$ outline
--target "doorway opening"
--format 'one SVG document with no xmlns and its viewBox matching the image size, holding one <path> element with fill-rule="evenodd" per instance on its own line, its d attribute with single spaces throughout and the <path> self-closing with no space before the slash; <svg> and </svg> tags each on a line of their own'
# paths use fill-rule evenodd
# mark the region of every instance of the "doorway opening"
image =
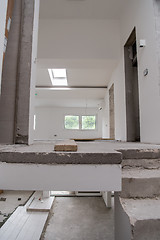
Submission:
<svg viewBox="0 0 160 240">
<path fill-rule="evenodd" d="M 109 118 L 110 122 L 110 139 L 115 139 L 115 123 L 114 108 L 114 84 L 112 84 L 111 88 L 109 90 L 109 116 L 110 120 Z"/>
<path fill-rule="evenodd" d="M 131 34 L 124 47 L 125 68 L 125 81 L 126 101 L 126 114 L 127 134 L 127 141 L 132 142 L 139 142 L 140 140 L 140 127 L 139 106 L 139 99 L 138 78 L 138 71 L 137 50 L 136 31 L 135 27 Z"/>
</svg>

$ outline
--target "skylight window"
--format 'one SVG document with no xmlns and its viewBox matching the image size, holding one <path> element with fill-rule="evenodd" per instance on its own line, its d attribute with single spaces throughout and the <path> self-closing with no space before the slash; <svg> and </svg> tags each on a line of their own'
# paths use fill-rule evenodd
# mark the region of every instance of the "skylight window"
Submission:
<svg viewBox="0 0 160 240">
<path fill-rule="evenodd" d="M 51 81 L 52 85 L 55 86 L 66 86 L 68 85 L 67 80 L 67 76 L 66 69 L 48 69 L 49 74 Z"/>
<path fill-rule="evenodd" d="M 52 69 L 54 77 L 55 78 L 66 78 L 67 77 L 66 74 L 66 69 Z"/>
</svg>

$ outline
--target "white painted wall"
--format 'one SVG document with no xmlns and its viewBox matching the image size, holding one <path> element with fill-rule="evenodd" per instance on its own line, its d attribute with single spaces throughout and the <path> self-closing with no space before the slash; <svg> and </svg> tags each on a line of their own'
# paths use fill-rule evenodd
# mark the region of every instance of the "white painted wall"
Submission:
<svg viewBox="0 0 160 240">
<path fill-rule="evenodd" d="M 35 102 L 35 91 L 36 75 L 37 65 L 36 67 L 37 55 L 37 51 L 38 39 L 38 35 L 39 17 L 39 8 L 40 4 L 39 0 L 35 0 L 34 17 L 33 29 L 32 50 L 32 60 L 31 65 L 32 63 L 31 72 L 31 80 L 30 98 L 29 121 L 29 144 L 32 144 L 34 139 L 34 133 L 33 128 L 34 116 L 35 108 L 34 110 Z"/>
<path fill-rule="evenodd" d="M 109 138 L 109 110 L 108 112 L 109 106 L 109 102 L 107 96 L 108 98 L 108 92 L 106 89 L 106 92 L 103 104 L 102 119 L 102 138 Z"/>
<path fill-rule="evenodd" d="M 136 0 L 132 1 L 128 1 L 124 7 L 124 12 L 121 19 L 120 23 L 121 27 L 120 29 L 121 35 L 121 57 L 117 66 L 115 70 L 112 75 L 109 86 L 111 86 L 113 82 L 115 85 L 115 133 L 116 139 L 125 140 L 126 138 L 126 120 L 125 97 L 125 84 L 124 61 L 124 56 L 123 49 L 126 42 L 134 27 L 136 27 L 137 40 L 138 44 L 140 39 L 145 39 L 147 44 L 145 48 L 138 48 L 138 73 L 139 81 L 140 103 L 140 118 L 141 140 L 143 142 L 156 143 L 160 143 L 160 88 L 158 74 L 158 58 L 156 52 L 155 22 L 154 16 L 153 5 L 152 1 L 148 0 Z M 143 72 L 147 67 L 149 70 L 148 76 L 144 77 Z"/>
<path fill-rule="evenodd" d="M 0 189 L 13 190 L 41 190 L 46 191 L 50 190 L 59 191 L 121 191 L 121 166 L 117 164 L 101 164 L 97 165 L 93 164 L 59 164 L 55 165 L 41 164 L 22 164 L 4 163 L 0 163 Z"/>
<path fill-rule="evenodd" d="M 46 20 L 42 19 L 40 20 L 39 39 L 39 45 L 38 58 L 43 58 L 66 59 L 66 58 L 73 59 L 112 59 L 110 60 L 117 59 L 120 53 L 119 50 L 119 22 L 116 20 L 108 20 L 70 19 L 50 19 Z"/>
<path fill-rule="evenodd" d="M 1 0 L 0 5 L 0 93 L 1 91 L 1 83 L 2 67 L 3 56 L 4 42 L 5 26 L 6 18 L 7 4 L 7 0 Z"/>
<path fill-rule="evenodd" d="M 83 138 L 98 138 L 102 137 L 102 115 L 101 111 L 98 110 L 98 108 L 63 108 L 43 107 L 36 107 L 35 111 L 36 117 L 36 128 L 34 138 L 36 140 L 47 140 L 58 139 Z M 97 126 L 96 130 L 66 130 L 64 127 L 64 116 L 67 115 L 73 115 L 97 115 Z M 53 135 L 57 135 L 56 137 Z"/>
</svg>

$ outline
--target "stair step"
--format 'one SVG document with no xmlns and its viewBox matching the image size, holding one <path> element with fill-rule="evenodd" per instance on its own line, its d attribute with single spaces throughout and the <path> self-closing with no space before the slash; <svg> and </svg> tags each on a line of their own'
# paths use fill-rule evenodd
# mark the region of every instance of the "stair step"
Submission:
<svg viewBox="0 0 160 240">
<path fill-rule="evenodd" d="M 128 215 L 129 221 L 131 225 L 132 234 L 132 238 L 134 238 L 134 240 L 145 240 L 143 239 L 150 240 L 156 240 L 160 239 L 160 198 L 148 199 L 128 199 L 120 198 L 120 201 L 125 212 Z"/>
<path fill-rule="evenodd" d="M 151 198 L 156 196 L 160 196 L 160 169 L 153 170 L 139 169 L 135 169 L 137 168 L 133 169 L 123 169 L 122 174 L 122 186 L 121 197 L 128 198 Z"/>
<path fill-rule="evenodd" d="M 124 161 L 123 159 L 121 164 L 123 169 L 139 168 L 140 169 L 160 169 L 160 159 L 125 159 Z"/>
<path fill-rule="evenodd" d="M 123 159 L 156 159 L 160 158 L 160 149 L 119 149 L 121 150 L 117 150 L 122 153 Z"/>
<path fill-rule="evenodd" d="M 49 212 L 52 206 L 53 202 L 55 198 L 56 197 L 50 197 L 48 198 L 44 198 L 41 200 L 38 198 L 34 199 L 27 209 L 27 211 L 34 212 L 32 211 L 37 212 Z"/>
</svg>

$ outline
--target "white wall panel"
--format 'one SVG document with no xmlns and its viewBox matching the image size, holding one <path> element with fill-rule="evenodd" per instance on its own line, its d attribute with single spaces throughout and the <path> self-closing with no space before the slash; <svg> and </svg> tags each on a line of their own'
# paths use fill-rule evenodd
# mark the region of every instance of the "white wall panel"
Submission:
<svg viewBox="0 0 160 240">
<path fill-rule="evenodd" d="M 45 140 L 60 139 L 81 138 L 98 138 L 102 137 L 102 113 L 96 108 L 63 108 L 41 107 L 37 107 L 36 110 L 36 128 L 34 138 L 36 140 Z M 64 128 L 64 119 L 65 115 L 97 115 L 97 126 L 96 130 L 68 130 Z"/>
<path fill-rule="evenodd" d="M 0 92 L 1 90 L 1 80 L 2 68 L 3 54 L 4 42 L 5 26 L 6 17 L 7 5 L 7 0 L 1 0 L 0 3 Z"/>
</svg>

